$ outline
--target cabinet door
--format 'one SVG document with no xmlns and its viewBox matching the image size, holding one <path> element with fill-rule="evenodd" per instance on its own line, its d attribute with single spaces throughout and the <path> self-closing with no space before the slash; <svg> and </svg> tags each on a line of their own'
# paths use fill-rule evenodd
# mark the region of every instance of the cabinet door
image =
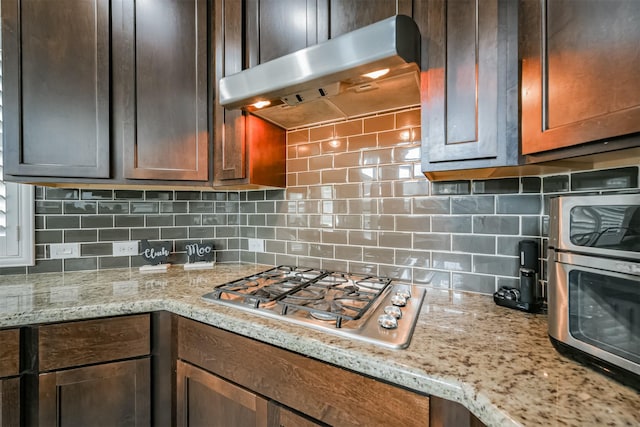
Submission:
<svg viewBox="0 0 640 427">
<path fill-rule="evenodd" d="M 252 67 L 256 65 L 279 57 L 317 43 L 317 11 L 316 0 L 247 0 L 246 13 L 246 52 L 248 60 L 247 67 Z"/>
<path fill-rule="evenodd" d="M 110 55 L 109 0 L 80 1 L 76 0 L 35 1 L 2 0 L 3 85 L 5 173 L 10 175 L 105 178 L 110 176 L 110 115 L 109 111 L 110 95 Z"/>
<path fill-rule="evenodd" d="M 124 149 L 124 178 L 140 179 L 179 180 L 207 181 L 208 177 L 209 154 L 208 109 L 208 55 L 207 0 L 159 0 L 155 1 L 124 1 L 115 13 L 124 27 L 123 31 L 130 36 L 122 39 L 122 65 L 129 71 L 115 88 L 124 100 L 124 111 L 121 124 Z"/>
<path fill-rule="evenodd" d="M 446 427 L 450 426 L 463 427 L 485 427 L 483 423 L 461 404 L 455 402 L 432 396 L 430 399 L 429 426 L 432 427 Z"/>
<path fill-rule="evenodd" d="M 518 157 L 517 114 L 517 6 L 511 1 L 493 0 L 430 0 L 427 4 L 427 24 L 422 26 L 424 50 L 427 56 L 423 63 L 423 108 L 422 112 L 423 132 L 423 171 L 514 165 Z"/>
<path fill-rule="evenodd" d="M 319 0 L 320 10 L 320 16 L 324 16 L 323 9 L 328 7 L 328 22 L 320 22 L 319 25 L 319 32 L 321 35 L 326 32 L 331 39 L 343 34 L 398 14 L 413 16 L 412 0 L 398 0 L 394 1 L 384 0 Z M 328 24 L 328 28 L 324 25 Z"/>
<path fill-rule="evenodd" d="M 231 186 L 252 184 L 257 186 L 284 187 L 286 183 L 286 131 L 254 116 L 249 116 L 239 110 L 225 110 L 219 103 L 216 96 L 214 118 L 216 131 L 214 145 L 214 184 Z M 246 27 L 243 23 L 243 10 L 241 1 L 215 0 L 214 7 L 215 57 L 215 81 L 219 81 L 222 77 L 241 71 L 246 63 L 243 59 L 244 43 L 251 44 L 245 39 Z M 279 2 L 268 2 L 275 5 Z"/>
<path fill-rule="evenodd" d="M 638 49 L 640 37 L 640 8 L 637 0 L 619 0 L 580 2 L 569 0 L 522 0 L 521 4 L 522 108 L 522 150 L 524 154 L 534 153 L 627 134 L 640 131 L 640 56 Z"/>
<path fill-rule="evenodd" d="M 220 105 L 216 96 L 214 119 L 216 132 L 214 144 L 214 182 L 221 182 L 246 178 L 245 127 L 245 118 L 241 110 L 226 110 Z M 243 69 L 243 34 L 244 28 L 242 18 L 243 14 L 242 3 L 238 1 L 220 0 L 215 0 L 213 18 L 214 16 L 215 46 L 215 82 L 219 81 L 222 77 L 236 73 Z"/>
<path fill-rule="evenodd" d="M 325 425 L 308 418 L 300 415 L 287 408 L 278 405 L 272 404 L 273 412 L 275 419 L 269 424 L 280 427 L 319 427 Z"/>
<path fill-rule="evenodd" d="M 148 358 L 120 362 L 116 362 L 42 374 L 39 375 L 39 425 L 46 426 L 60 425 L 79 426 L 150 426 L 150 362 Z"/>
<path fill-rule="evenodd" d="M 224 380 L 208 372 L 178 360 L 177 365 L 177 425 L 194 427 L 198 426 L 219 427 L 241 426 L 246 427 L 253 426 L 267 427 L 267 411 L 268 405 L 266 400 L 246 390 Z"/>
<path fill-rule="evenodd" d="M 0 379 L 0 427 L 13 427 L 21 425 L 20 422 L 20 378 L 11 378 L 9 379 Z"/>
</svg>

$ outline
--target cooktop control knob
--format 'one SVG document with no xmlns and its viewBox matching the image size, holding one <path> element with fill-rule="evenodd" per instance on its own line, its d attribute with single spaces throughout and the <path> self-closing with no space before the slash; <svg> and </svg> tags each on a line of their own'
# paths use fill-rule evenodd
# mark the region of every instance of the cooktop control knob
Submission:
<svg viewBox="0 0 640 427">
<path fill-rule="evenodd" d="M 396 292 L 396 296 L 397 295 L 401 296 L 408 300 L 410 297 L 411 299 L 411 293 L 407 290 L 400 290 Z"/>
<path fill-rule="evenodd" d="M 398 327 L 398 323 L 396 318 L 394 316 L 387 314 L 383 314 L 379 316 L 378 320 L 378 324 L 382 327 L 386 329 L 394 329 Z"/>
<path fill-rule="evenodd" d="M 401 318 L 402 316 L 402 312 L 399 307 L 391 305 L 390 306 L 386 306 L 384 309 L 384 313 L 385 313 L 392 316 L 397 319 Z"/>
<path fill-rule="evenodd" d="M 395 306 L 402 307 L 406 306 L 407 302 L 407 300 L 404 296 L 396 294 L 391 297 L 391 303 Z"/>
</svg>

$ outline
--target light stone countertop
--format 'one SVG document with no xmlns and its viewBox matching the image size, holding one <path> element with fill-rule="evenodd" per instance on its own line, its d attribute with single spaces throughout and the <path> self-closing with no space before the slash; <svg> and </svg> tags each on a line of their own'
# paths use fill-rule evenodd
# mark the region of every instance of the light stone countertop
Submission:
<svg viewBox="0 0 640 427">
<path fill-rule="evenodd" d="M 403 350 L 391 350 L 321 332 L 204 301 L 200 297 L 215 285 L 270 268 L 269 266 L 249 264 L 219 264 L 211 271 L 185 271 L 178 265 L 166 273 L 142 274 L 136 269 L 123 269 L 88 272 L 0 276 L 0 327 L 6 327 L 162 310 L 168 311 L 421 392 L 460 402 L 488 426 L 524 425 L 529 426 L 640 426 L 640 394 L 558 354 L 548 340 L 546 316 L 528 314 L 496 306 L 490 297 L 429 287 L 410 347 Z"/>
</svg>

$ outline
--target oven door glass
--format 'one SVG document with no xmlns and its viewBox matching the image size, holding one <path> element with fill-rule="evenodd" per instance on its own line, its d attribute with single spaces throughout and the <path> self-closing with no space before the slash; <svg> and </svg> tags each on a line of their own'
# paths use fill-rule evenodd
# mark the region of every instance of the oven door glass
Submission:
<svg viewBox="0 0 640 427">
<path fill-rule="evenodd" d="M 569 272 L 569 331 L 574 338 L 636 363 L 640 363 L 640 282 L 633 280 L 574 269 Z"/>
<path fill-rule="evenodd" d="M 569 226 L 570 230 L 570 240 L 575 246 L 589 247 L 632 252 L 640 252 L 640 205 L 582 205 L 573 207 L 570 212 Z"/>
</svg>

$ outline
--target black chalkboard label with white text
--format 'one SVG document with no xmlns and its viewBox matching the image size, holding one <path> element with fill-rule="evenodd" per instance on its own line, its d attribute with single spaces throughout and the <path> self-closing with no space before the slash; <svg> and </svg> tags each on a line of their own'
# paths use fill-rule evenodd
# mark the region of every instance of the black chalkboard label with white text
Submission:
<svg viewBox="0 0 640 427">
<path fill-rule="evenodd" d="M 155 265 L 167 263 L 167 260 L 171 252 L 172 246 L 172 242 L 168 241 L 150 242 L 147 240 L 140 240 L 140 252 L 143 258 L 147 263 L 151 265 Z"/>
<path fill-rule="evenodd" d="M 214 251 L 214 247 L 212 243 L 187 242 L 185 246 L 188 258 L 188 263 L 201 262 L 209 262 L 213 261 Z"/>
</svg>

